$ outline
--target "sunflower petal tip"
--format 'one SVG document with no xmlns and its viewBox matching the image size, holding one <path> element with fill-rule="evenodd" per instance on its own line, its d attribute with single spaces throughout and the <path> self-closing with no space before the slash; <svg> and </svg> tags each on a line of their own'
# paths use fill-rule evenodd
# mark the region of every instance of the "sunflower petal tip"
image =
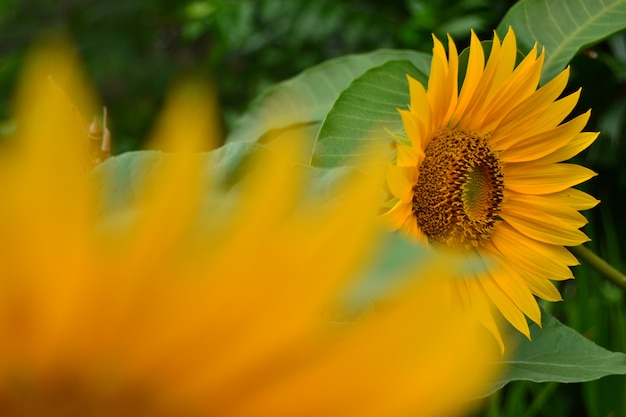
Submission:
<svg viewBox="0 0 626 417">
<path fill-rule="evenodd" d="M 494 29 L 493 34 L 493 42 L 496 43 L 500 43 L 500 39 L 496 31 Z M 508 31 L 507 34 L 508 36 Z M 506 38 L 506 35 L 505 36 Z"/>
<path fill-rule="evenodd" d="M 516 43 L 516 39 L 515 32 L 510 24 L 507 29 L 507 31 L 503 39 L 503 41 L 509 38 L 509 37 L 512 38 L 514 46 Z M 494 30 L 494 40 L 496 39 L 500 40 L 499 39 L 497 35 Z"/>
<path fill-rule="evenodd" d="M 434 45 L 433 46 L 433 53 L 434 53 L 438 50 L 439 50 L 443 51 L 444 49 L 443 45 L 441 42 L 434 33 L 431 33 Z"/>
<path fill-rule="evenodd" d="M 581 133 L 591 134 L 592 136 L 589 141 L 589 145 L 591 145 L 599 136 L 601 132 L 597 131 L 599 132 L 583 132 Z M 598 174 L 596 172 L 594 176 Z M 599 200 L 598 201 L 599 203 Z"/>
<path fill-rule="evenodd" d="M 474 30 L 472 28 L 471 31 L 470 38 L 471 42 L 480 42 Z"/>
<path fill-rule="evenodd" d="M 539 44 L 536 40 L 535 42 L 532 48 L 531 47 L 531 52 L 535 53 L 536 55 L 539 50 Z M 541 52 L 539 53 L 539 57 L 536 59 L 543 59 L 545 55 L 545 47 L 542 46 L 541 48 Z"/>
</svg>

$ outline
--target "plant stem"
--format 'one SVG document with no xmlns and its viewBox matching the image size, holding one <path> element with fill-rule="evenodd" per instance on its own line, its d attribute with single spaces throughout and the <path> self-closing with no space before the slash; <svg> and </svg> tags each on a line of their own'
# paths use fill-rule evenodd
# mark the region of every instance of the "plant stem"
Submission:
<svg viewBox="0 0 626 417">
<path fill-rule="evenodd" d="M 605 277 L 626 291 L 626 276 L 603 259 L 589 249 L 582 245 L 568 248 L 574 253 L 573 254 L 586 262 Z"/>
<path fill-rule="evenodd" d="M 559 384 L 555 382 L 550 382 L 545 384 L 539 385 L 540 389 L 539 393 L 535 397 L 533 401 L 524 413 L 522 417 L 533 417 L 537 415 L 553 393 L 558 388 Z"/>
</svg>

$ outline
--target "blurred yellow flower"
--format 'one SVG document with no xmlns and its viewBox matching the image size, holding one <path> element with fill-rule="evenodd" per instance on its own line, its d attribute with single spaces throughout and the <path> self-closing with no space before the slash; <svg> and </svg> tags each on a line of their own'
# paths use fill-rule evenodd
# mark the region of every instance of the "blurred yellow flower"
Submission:
<svg viewBox="0 0 626 417">
<path fill-rule="evenodd" d="M 200 176 L 203 159 L 186 152 L 164 158 L 122 220 L 97 218 L 101 186 L 85 172 L 82 144 L 86 139 L 84 127 L 64 98 L 50 92 L 46 79 L 50 72 L 79 103 L 92 102 L 75 82 L 78 72 L 65 48 L 57 46 L 40 51 L 30 62 L 17 99 L 17 138 L 0 152 L 0 180 L 4 197 L 0 216 L 0 416 L 394 416 L 413 411 L 421 416 L 447 415 L 464 410 L 464 402 L 476 395 L 492 371 L 493 350 L 454 301 L 445 306 L 447 263 L 441 260 L 425 265 L 421 273 L 438 279 L 410 279 L 376 303 L 376 310 L 344 324 L 331 321 L 340 300 L 373 253 L 380 232 L 376 229 L 376 188 L 364 181 L 344 183 L 345 198 L 332 204 L 300 200 L 297 192 L 306 185 L 289 165 L 289 149 L 258 159 L 227 209 L 204 212 L 203 194 L 217 205 L 223 197 Z M 209 101 L 196 90 L 183 89 L 174 93 L 158 126 L 155 141 L 186 151 L 200 150 L 213 134 Z"/>
<path fill-rule="evenodd" d="M 582 151 L 594 141 L 598 133 L 581 132 L 589 118 L 590 111 L 563 123 L 578 101 L 580 90 L 558 100 L 566 85 L 569 71 L 565 70 L 552 81 L 537 89 L 545 55 L 537 56 L 537 46 L 516 66 L 517 49 L 514 33 L 511 28 L 502 43 L 495 34 L 488 59 L 485 65 L 483 46 L 472 32 L 467 70 L 462 87 L 458 86 L 459 58 L 454 42 L 450 37 L 448 57 L 443 46 L 436 38 L 427 91 L 418 81 L 409 77 L 410 109 L 400 111 L 408 139 L 398 144 L 397 162 L 389 167 L 388 184 L 394 198 L 384 217 L 390 224 L 417 240 L 441 247 L 481 256 L 489 266 L 489 272 L 457 281 L 468 305 L 480 312 L 483 322 L 503 344 L 491 311 L 494 305 L 515 328 L 530 338 L 526 316 L 541 325 L 540 311 L 533 294 L 551 302 L 561 300 L 560 294 L 550 280 L 563 280 L 573 277 L 569 267 L 578 263 L 565 246 L 575 246 L 589 240 L 579 229 L 587 222 L 578 211 L 596 206 L 598 200 L 572 187 L 594 176 L 593 171 L 578 165 L 561 163 Z"/>
</svg>

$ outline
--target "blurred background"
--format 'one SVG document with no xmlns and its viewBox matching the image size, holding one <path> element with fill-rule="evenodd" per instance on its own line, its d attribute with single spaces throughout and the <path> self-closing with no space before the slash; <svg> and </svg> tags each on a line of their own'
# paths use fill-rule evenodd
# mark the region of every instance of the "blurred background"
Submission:
<svg viewBox="0 0 626 417">
<path fill-rule="evenodd" d="M 141 148 L 159 111 L 166 91 L 176 77 L 198 72 L 213 79 L 218 91 L 225 132 L 251 101 L 266 88 L 330 58 L 382 48 L 416 49 L 429 52 L 432 47 L 431 32 L 443 39 L 448 32 L 454 37 L 460 51 L 469 44 L 469 29 L 474 29 L 481 39 L 489 39 L 498 23 L 515 1 L 485 0 L 194 0 L 143 0 L 121 1 L 85 0 L 3 0 L 0 4 L 0 137 L 11 133 L 11 100 L 18 73 L 29 45 L 41 37 L 60 36 L 70 39 L 76 46 L 88 73 L 109 113 L 109 127 L 114 137 L 114 154 Z M 603 201 L 602 205 L 586 214 L 591 222 L 584 230 L 594 239 L 589 246 L 619 269 L 626 271 L 625 252 L 620 242 L 626 234 L 625 198 L 626 194 L 626 147 L 624 143 L 626 124 L 626 35 L 621 33 L 581 53 L 572 62 L 569 92 L 583 86 L 582 98 L 574 114 L 593 108 L 589 130 L 601 130 L 602 134 L 593 146 L 577 158 L 577 162 L 594 169 L 600 175 L 581 187 Z M 478 414 L 492 416 L 626 416 L 626 377 L 610 377 L 594 383 L 569 385 L 514 383 L 494 396 Z M 560 319 L 603 346 L 612 350 L 626 351 L 626 309 L 623 291 L 584 265 L 575 268 L 576 281 L 560 284 L 566 302 L 546 306 Z"/>
<path fill-rule="evenodd" d="M 89 73 L 110 113 L 116 153 L 139 148 L 158 112 L 165 92 L 175 77 L 190 71 L 199 71 L 214 78 L 219 90 L 224 120 L 227 126 L 243 111 L 248 103 L 268 86 L 296 75 L 303 70 L 330 58 L 382 48 L 406 48 L 430 51 L 432 47 L 431 32 L 441 36 L 451 32 L 464 45 L 471 27 L 487 39 L 512 2 L 476 0 L 457 1 L 377 0 L 200 0 L 193 1 L 155 0 L 111 1 L 95 0 L 3 0 L 0 4 L 0 87 L 1 91 L 0 116 L 5 119 L 10 106 L 11 90 L 26 50 L 37 39 L 43 36 L 60 35 L 70 38 L 76 45 Z"/>
</svg>

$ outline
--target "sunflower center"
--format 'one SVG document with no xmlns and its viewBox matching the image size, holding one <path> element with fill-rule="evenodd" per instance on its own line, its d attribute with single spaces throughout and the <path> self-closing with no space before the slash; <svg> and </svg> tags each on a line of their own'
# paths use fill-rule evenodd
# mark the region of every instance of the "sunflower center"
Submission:
<svg viewBox="0 0 626 417">
<path fill-rule="evenodd" d="M 421 166 L 418 182 L 414 187 L 413 211 L 419 226 L 432 243 L 459 249 L 468 249 L 479 246 L 481 241 L 488 239 L 497 220 L 502 204 L 504 187 L 501 161 L 488 145 L 486 137 L 473 132 L 450 129 L 446 129 L 433 138 L 425 150 L 425 158 Z"/>
</svg>

